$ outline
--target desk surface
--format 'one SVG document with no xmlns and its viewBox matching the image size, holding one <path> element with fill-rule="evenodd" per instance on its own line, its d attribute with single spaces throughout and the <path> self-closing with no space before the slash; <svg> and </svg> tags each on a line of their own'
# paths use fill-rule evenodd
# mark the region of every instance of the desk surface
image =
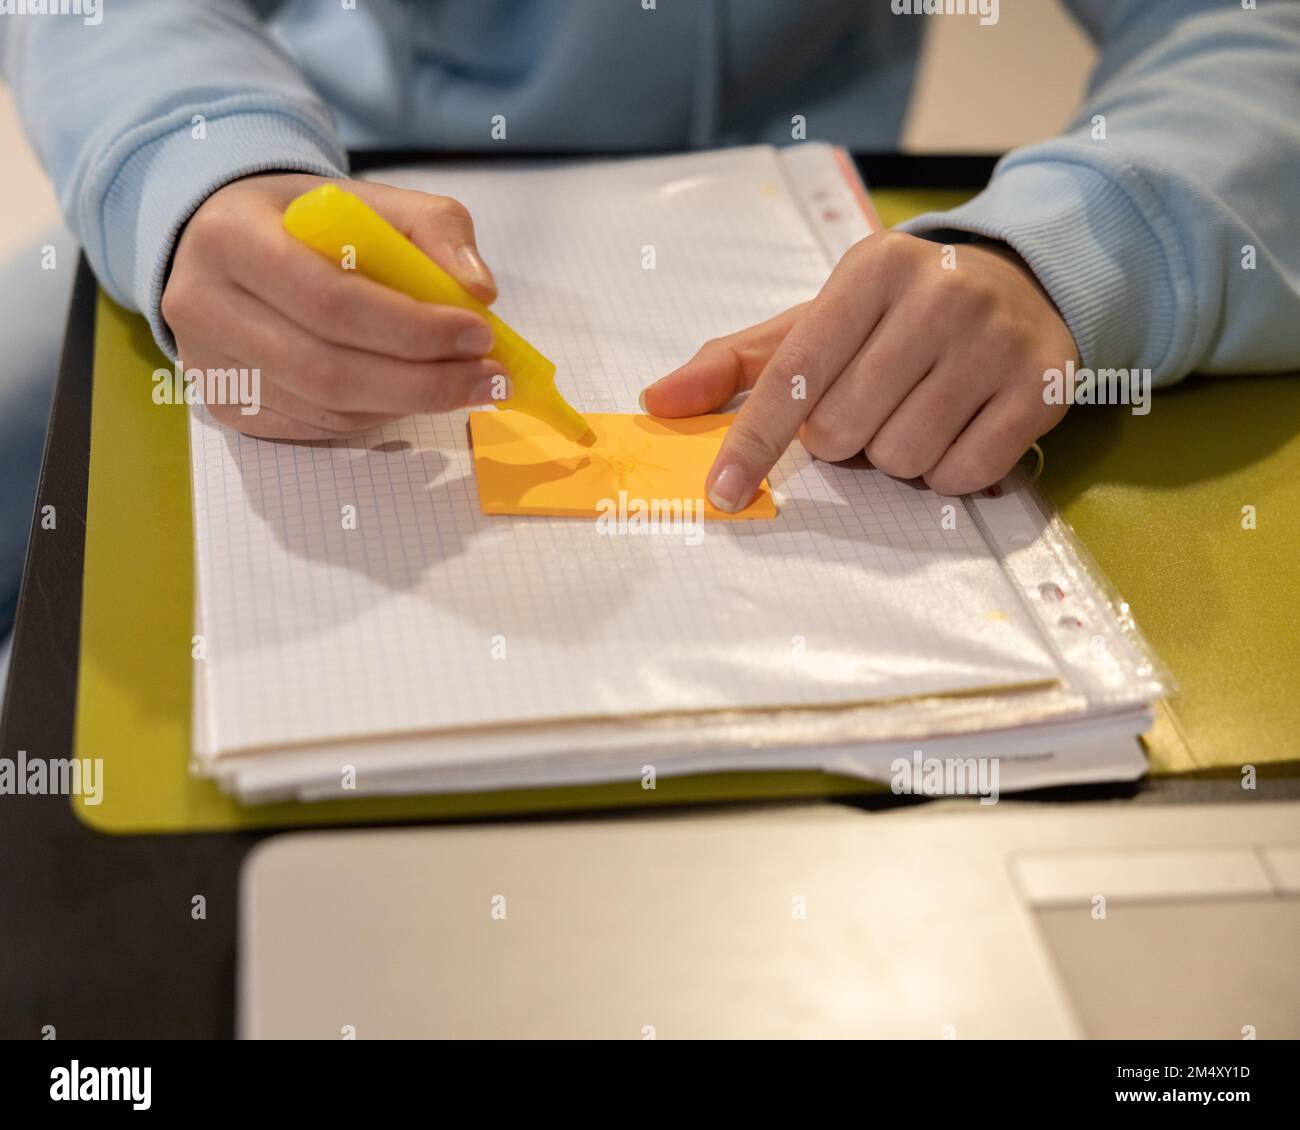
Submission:
<svg viewBox="0 0 1300 1130">
<path fill-rule="evenodd" d="M 233 1033 L 236 896 L 239 865 L 260 834 L 237 833 L 204 836 L 111 838 L 95 834 L 75 820 L 65 797 L 8 798 L 0 825 L 0 852 L 12 863 L 0 892 L 0 944 L 7 957 L 0 978 L 0 1037 L 36 1038 L 43 1025 L 53 1024 L 61 1037 L 228 1037 Z M 39 532 L 32 540 L 18 614 L 10 682 L 0 726 L 0 752 L 11 757 L 20 749 L 40 758 L 68 756 L 72 748 L 89 448 L 95 282 L 83 260 L 75 286 L 40 486 L 40 503 L 55 505 L 59 518 L 57 536 Z M 1124 786 L 1053 790 L 1007 802 L 1021 805 L 1072 802 L 1195 803 L 1245 799 L 1236 779 L 1169 778 Z M 857 159 L 872 187 L 929 186 L 958 188 L 983 183 L 992 168 L 993 158 L 915 158 L 892 155 Z M 1300 779 L 1271 781 L 1267 799 L 1300 798 Z M 838 801 L 866 811 L 896 806 L 895 797 Z M 201 922 L 190 918 L 191 899 L 203 893 L 209 917 Z M 357 166 L 393 163 L 400 155 L 377 153 Z"/>
</svg>

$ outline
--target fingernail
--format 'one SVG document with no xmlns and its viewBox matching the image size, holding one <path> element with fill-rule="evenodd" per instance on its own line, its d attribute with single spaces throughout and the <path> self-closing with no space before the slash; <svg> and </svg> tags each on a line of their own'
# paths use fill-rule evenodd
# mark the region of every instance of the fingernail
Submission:
<svg viewBox="0 0 1300 1130">
<path fill-rule="evenodd" d="M 459 353 L 472 356 L 481 356 L 487 353 L 491 348 L 494 340 L 491 329 L 485 325 L 478 325 L 462 331 L 456 340 L 456 348 Z"/>
<path fill-rule="evenodd" d="M 471 389 L 467 404 L 473 406 L 496 404 L 508 400 L 511 394 L 511 384 L 508 377 L 500 374 L 481 379 Z"/>
<path fill-rule="evenodd" d="M 644 388 L 640 394 L 638 400 L 639 405 L 642 411 L 649 414 L 649 410 L 646 404 L 646 399 L 647 395 L 660 385 L 666 382 L 672 374 L 659 379 Z"/>
<path fill-rule="evenodd" d="M 493 277 L 474 246 L 470 244 L 464 244 L 456 252 L 457 260 L 469 280 L 491 288 L 495 287 Z"/>
<path fill-rule="evenodd" d="M 716 509 L 729 513 L 734 513 L 744 508 L 752 499 L 756 489 L 748 473 L 737 464 L 727 464 L 716 476 L 706 492 L 709 500 Z"/>
</svg>

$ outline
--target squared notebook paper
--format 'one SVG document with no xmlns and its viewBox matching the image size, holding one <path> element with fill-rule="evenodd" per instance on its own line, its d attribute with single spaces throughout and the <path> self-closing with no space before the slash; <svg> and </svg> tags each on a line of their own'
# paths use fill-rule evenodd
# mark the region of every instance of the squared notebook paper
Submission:
<svg viewBox="0 0 1300 1130">
<path fill-rule="evenodd" d="M 191 431 L 198 610 L 206 657 L 195 665 L 195 767 L 247 801 L 637 780 L 651 763 L 658 773 L 814 768 L 887 779 L 890 759 L 916 749 L 1004 755 L 1002 788 L 1137 775 L 1144 766 L 1135 742 L 1163 685 L 1129 620 L 1112 604 L 1061 524 L 1015 481 L 993 496 L 956 502 L 858 465 L 819 464 L 795 445 L 772 472 L 765 520 L 704 522 L 702 529 L 612 530 L 587 516 L 591 492 L 619 486 L 617 470 L 575 498 L 557 493 L 500 428 L 509 415 L 473 412 L 478 473 L 463 414 L 403 420 L 351 441 L 295 445 L 241 438 L 195 408 Z M 785 151 L 756 147 L 651 159 L 390 171 L 375 179 L 455 196 L 468 206 L 502 292 L 496 312 L 556 362 L 559 390 L 584 413 L 630 415 L 642 388 L 686 360 L 705 340 L 762 320 L 815 294 L 841 252 L 871 229 L 862 191 L 838 151 L 810 143 Z M 678 435 L 682 464 L 704 456 Z"/>
</svg>

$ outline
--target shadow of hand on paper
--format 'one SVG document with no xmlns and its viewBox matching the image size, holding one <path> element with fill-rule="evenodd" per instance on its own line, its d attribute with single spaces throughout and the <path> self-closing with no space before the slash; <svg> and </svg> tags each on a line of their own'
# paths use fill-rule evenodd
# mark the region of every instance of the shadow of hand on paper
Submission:
<svg viewBox="0 0 1300 1130">
<path fill-rule="evenodd" d="M 264 575 L 260 582 L 276 587 L 277 633 L 283 638 L 319 635 L 353 623 L 352 631 L 364 630 L 369 612 L 395 597 L 417 616 L 419 606 L 440 606 L 459 621 L 469 621 L 486 636 L 508 629 L 516 639 L 552 639 L 557 628 L 553 607 L 585 604 L 592 614 L 563 620 L 564 631 L 580 642 L 595 633 L 602 608 L 620 608 L 630 597 L 638 579 L 628 571 L 573 568 L 548 573 L 544 590 L 535 587 L 532 558 L 549 553 L 581 562 L 592 554 L 575 552 L 573 536 L 546 530 L 548 519 L 482 514 L 475 478 L 464 451 L 390 438 L 390 426 L 353 440 L 294 443 L 249 439 L 225 429 L 222 439 L 240 472 L 244 498 L 291 561 L 276 576 Z M 565 525 L 580 526 L 596 541 L 594 520 L 560 519 Z M 321 566 L 353 575 L 358 579 L 331 581 Z M 501 587 L 502 596 L 484 596 L 494 584 Z M 573 473 L 557 466 L 556 477 Z"/>
<path fill-rule="evenodd" d="M 475 478 L 481 482 L 496 483 L 511 483 L 517 494 L 553 483 L 565 482 L 584 475 L 594 466 L 592 454 L 583 453 L 566 459 L 542 460 L 528 464 L 508 463 L 482 454 L 475 461 Z M 495 514 L 506 514 L 516 512 L 511 510 L 490 511 Z"/>
<path fill-rule="evenodd" d="M 847 460 L 829 463 L 814 459 L 799 471 L 797 488 L 778 471 L 773 473 L 773 490 L 779 498 L 776 520 L 728 523 L 727 532 L 744 541 L 748 550 L 763 556 L 807 556 L 809 535 L 873 546 L 883 565 L 895 562 L 902 568 L 905 553 L 912 567 L 956 556 L 972 557 L 987 553 L 961 500 L 932 493 L 921 480 L 907 481 L 894 479 L 874 469 L 862 454 Z"/>
<path fill-rule="evenodd" d="M 388 589 L 407 590 L 416 587 L 432 566 L 462 554 L 475 528 L 462 522 L 440 521 L 428 495 L 460 485 L 444 480 L 450 466 L 447 454 L 435 448 L 416 447 L 407 440 L 385 440 L 381 431 L 346 441 L 295 442 L 244 438 L 227 429 L 222 436 L 239 472 L 249 507 L 263 520 L 275 541 L 293 558 L 319 562 L 363 574 Z"/>
</svg>

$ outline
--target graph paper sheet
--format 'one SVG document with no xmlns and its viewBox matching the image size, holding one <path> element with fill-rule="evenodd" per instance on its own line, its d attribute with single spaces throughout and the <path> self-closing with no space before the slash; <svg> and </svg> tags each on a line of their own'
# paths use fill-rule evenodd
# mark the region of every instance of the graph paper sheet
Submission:
<svg viewBox="0 0 1300 1130">
<path fill-rule="evenodd" d="M 1058 669 L 1006 576 L 962 506 L 866 468 L 816 463 L 796 444 L 770 475 L 780 516 L 765 522 L 706 523 L 704 535 L 603 533 L 592 520 L 483 515 L 478 507 L 464 413 L 407 419 L 351 441 L 297 445 L 254 440 L 221 427 L 198 407 L 191 428 L 199 601 L 207 658 L 200 664 L 198 753 L 207 756 L 354 738 L 563 719 L 615 718 L 689 711 L 858 703 L 1055 681 Z M 814 295 L 831 268 L 774 149 L 754 149 L 552 168 L 402 170 L 377 179 L 456 196 L 475 216 L 480 248 L 501 286 L 498 313 L 557 362 L 559 389 L 582 411 L 631 412 L 643 387 L 683 362 L 707 339 L 759 321 Z"/>
</svg>

